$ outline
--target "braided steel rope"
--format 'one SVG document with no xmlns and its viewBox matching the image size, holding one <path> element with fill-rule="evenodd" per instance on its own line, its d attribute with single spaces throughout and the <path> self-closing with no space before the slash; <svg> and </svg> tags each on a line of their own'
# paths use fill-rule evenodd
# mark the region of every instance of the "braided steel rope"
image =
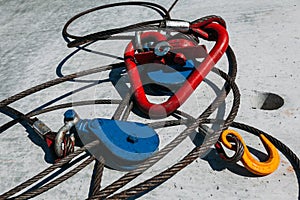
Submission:
<svg viewBox="0 0 300 200">
<path fill-rule="evenodd" d="M 154 124 L 153 122 L 153 127 L 166 126 L 169 124 L 165 122 L 155 122 Z M 170 122 L 169 125 L 174 124 L 179 124 L 183 122 L 183 120 L 174 120 Z M 296 155 L 294 153 L 293 160 L 298 162 L 298 168 L 295 169 L 297 169 L 296 172 L 299 172 L 299 161 Z M 286 152 L 285 155 L 288 154 L 288 155 L 293 151 L 284 151 Z M 184 116 L 188 116 L 183 113 L 185 112 L 181 112 L 177 111 L 180 113 Z M 85 101 L 86 105 L 88 103 L 94 102 L 92 101 Z M 233 125 L 237 126 L 238 129 L 240 127 L 236 125 L 235 122 L 231 125 Z M 78 104 L 78 105 L 83 105 L 85 104 L 81 102 L 79 103 Z M 245 129 L 249 126 L 245 125 L 244 126 Z M 66 104 L 65 103 L 63 107 L 65 107 L 68 105 Z M 42 111 L 38 111 L 41 113 L 43 113 L 43 110 L 40 110 Z M 284 144 L 281 146 L 285 147 L 283 146 L 287 147 Z M 204 122 L 207 123 L 207 120 Z M 58 106 L 56 107 L 60 107 L 62 106 Z M 99 100 L 98 104 L 100 102 Z M 38 114 L 38 112 L 35 113 Z M 252 131 L 254 132 L 253 129 Z M 270 137 L 269 139 L 271 140 Z M 71 106 L 70 104 L 69 106 Z M 51 110 L 50 108 L 49 110 Z M 59 164 L 58 162 L 57 164 Z M 1 197 L 3 197 L 2 195 Z M 75 103 L 77 104 L 76 102 Z"/>
<path fill-rule="evenodd" d="M 72 106 L 69 104 L 63 104 L 65 105 L 61 105 L 54 107 L 51 109 L 48 108 L 48 112 L 49 111 L 53 109 L 59 108 L 67 106 Z M 83 103 L 82 102 L 80 103 L 76 103 L 79 105 L 86 103 L 92 103 L 88 101 L 87 101 Z M 40 87 L 41 89 L 45 87 L 43 85 L 42 84 Z M 27 184 L 27 185 L 31 185 L 29 181 Z M 40 111 L 40 113 L 42 113 L 45 111 Z M 38 89 L 34 90 L 36 92 L 39 90 L 36 90 Z M 18 97 L 18 95 L 14 95 L 17 97 Z M 110 103 L 111 103 L 111 101 L 107 101 Z M 23 93 L 24 96 L 26 93 Z M 38 112 L 37 110 L 36 115 Z M 171 150 L 171 149 L 172 148 L 168 149 Z M 32 90 L 27 90 L 30 91 Z M 104 102 L 99 102 L 102 103 Z M 180 141 L 179 139 L 178 141 Z"/>
<path fill-rule="evenodd" d="M 105 66 L 93 68 L 93 69 L 86 70 L 72 74 L 59 78 L 54 79 L 31 88 L 27 90 L 23 91 L 4 100 L 0 102 L 0 108 L 4 107 L 27 96 L 35 93 L 42 90 L 53 86 L 76 78 L 100 72 L 117 68 L 124 66 L 124 62 L 120 62 L 120 63 L 113 64 Z"/>
<path fill-rule="evenodd" d="M 104 158 L 101 163 L 99 160 L 95 160 L 94 170 L 92 178 L 91 185 L 92 191 L 91 189 L 91 194 L 90 196 L 96 195 L 98 192 L 99 190 L 100 192 L 102 178 L 104 167 L 104 161 L 105 163 Z"/>
<path fill-rule="evenodd" d="M 207 118 L 219 107 L 225 99 L 229 91 L 227 87 L 212 103 L 200 116 L 197 120 L 184 131 L 174 139 L 161 150 L 155 154 L 144 163 L 134 170 L 128 173 L 101 191 L 99 195 L 92 197 L 96 199 L 99 198 L 105 198 L 121 188 L 135 178 L 141 174 L 150 167 L 176 147 L 182 141 L 189 135 Z M 235 101 L 233 105 L 233 110 L 229 119 L 228 123 L 232 122 L 236 115 L 238 111 L 239 101 L 239 93 L 238 88 L 234 82 L 234 80 L 225 73 L 219 70 L 215 69 L 213 71 L 217 74 L 219 74 L 233 87 L 235 96 Z M 221 133 L 215 133 L 215 137 L 210 140 L 206 141 L 209 144 L 203 148 L 207 150 L 200 153 L 205 153 L 211 145 L 215 144 L 219 137 Z M 236 65 L 233 65 L 233 74 L 236 74 Z M 231 62 L 236 63 L 237 62 Z"/>
<path fill-rule="evenodd" d="M 125 185 L 138 176 L 144 171 L 150 167 L 169 152 L 173 149 L 184 139 L 197 127 L 199 126 L 200 122 L 199 120 L 195 127 L 189 129 L 191 130 L 185 131 L 178 136 L 159 152 L 149 159 L 148 159 L 146 163 L 142 165 L 137 169 L 129 173 L 122 177 L 118 180 L 114 182 L 103 190 L 102 190 L 98 196 L 95 196 L 95 198 L 104 198 L 110 195 Z M 217 109 L 220 104 L 224 101 L 229 91 L 227 85 L 225 84 L 223 92 L 218 96 L 215 100 L 203 113 L 199 118 L 205 119 L 209 117 L 212 112 Z M 229 62 L 232 78 L 234 80 L 236 76 L 237 66 L 235 56 L 230 46 L 226 52 Z M 217 18 L 216 16 L 211 16 L 206 19 L 211 20 Z M 220 134 L 216 134 L 216 138 L 218 139 Z M 217 70 L 214 71 L 217 73 L 222 73 Z M 238 109 L 237 107 L 236 112 L 237 114 Z M 208 146 L 210 146 L 215 143 L 213 143 Z M 200 20 L 196 21 L 199 22 Z M 237 87 L 234 88 L 237 89 Z M 239 96 L 238 99 L 239 101 Z"/>
<path fill-rule="evenodd" d="M 83 162 L 71 171 L 68 172 L 62 176 L 47 184 L 35 190 L 28 192 L 14 198 L 19 200 L 28 199 L 34 197 L 56 186 L 76 174 L 81 170 L 91 163 L 91 162 L 95 160 L 95 158 L 91 156 Z"/>
<path fill-rule="evenodd" d="M 130 172 L 100 191 L 101 180 L 105 161 L 101 158 L 97 160 L 86 152 L 81 158 L 88 157 L 87 159 L 70 171 L 51 182 L 33 190 L 29 190 L 14 198 L 17 199 L 25 199 L 34 197 L 54 187 L 74 175 L 95 160 L 94 170 L 94 174 L 92 178 L 90 196 L 91 199 L 100 199 L 107 198 L 111 199 L 130 198 L 152 189 L 166 181 L 207 151 L 211 146 L 217 142 L 222 131 L 231 126 L 245 130 L 254 134 L 262 133 L 281 151 L 285 154 L 292 164 L 295 170 L 299 184 L 300 170 L 300 162 L 298 157 L 285 145 L 275 138 L 253 127 L 233 121 L 238 112 L 240 97 L 238 88 L 234 81 L 236 74 L 236 61 L 232 50 L 229 46 L 226 52 L 230 68 L 229 75 L 218 69 L 214 68 L 212 71 L 224 78 L 226 82 L 222 91 L 204 112 L 196 119 L 183 112 L 176 111 L 179 120 L 173 120 L 150 123 L 150 127 L 157 128 L 184 124 L 188 127 L 161 150 L 136 169 Z M 181 160 L 166 170 L 155 176 L 139 184 L 117 194 L 114 193 L 128 183 L 141 174 L 171 151 L 183 140 L 202 124 L 215 121 L 207 119 L 225 100 L 231 88 L 234 95 L 234 99 L 231 110 L 225 121 L 221 121 L 222 127 L 212 134 L 206 136 L 202 145 L 196 147 Z M 36 86 L 6 99 L 0 102 L 0 112 L 5 112 L 18 117 L 0 127 L 0 133 L 17 123 L 23 120 L 30 124 L 35 121 L 30 117 L 55 110 L 73 106 L 80 106 L 92 104 L 119 104 L 112 119 L 127 119 L 134 105 L 130 98 L 130 93 L 122 100 L 95 100 L 76 102 L 63 104 L 42 109 L 25 115 L 7 105 L 39 91 L 75 78 L 124 66 L 123 62 L 120 63 L 109 65 L 88 70 L 58 78 Z M 158 27 L 163 20 L 157 20 L 140 23 L 118 29 L 113 29 L 84 36 L 75 36 L 67 33 L 68 26 L 75 20 L 81 16 L 94 11 L 111 6 L 132 5 L 140 5 L 155 9 L 164 19 L 171 19 L 167 10 L 156 4 L 151 4 L 143 2 L 133 2 L 131 3 L 120 3 L 97 7 L 81 13 L 70 19 L 66 24 L 63 31 L 64 38 L 68 41 L 68 37 L 76 40 L 74 40 L 68 44 L 69 47 L 108 38 L 115 34 L 128 31 L 132 31 L 137 29 Z M 73 159 L 96 144 L 97 142 L 85 146 L 74 152 L 30 179 L 5 193 L 0 196 L 1 199 L 5 199 L 14 195 L 24 189 L 34 184 L 58 168 L 63 167 L 67 162 L 71 166 L 75 164 L 75 161 L 69 163 Z M 218 16 L 212 15 L 194 21 L 190 24 L 197 24 L 203 26 L 214 21 L 226 27 L 225 21 Z M 185 117 L 185 119 L 180 118 Z"/>
<path fill-rule="evenodd" d="M 234 100 L 232 109 L 225 121 L 224 126 L 213 134 L 206 137 L 202 145 L 193 149 L 189 154 L 180 161 L 168 169 L 156 176 L 144 182 L 111 197 L 111 199 L 118 199 L 122 198 L 123 199 L 131 197 L 136 195 L 144 191 L 147 191 L 152 188 L 164 182 L 185 167 L 205 153 L 210 149 L 212 145 L 216 143 L 223 130 L 226 130 L 233 121 L 238 111 L 240 99 L 240 96 L 238 88 L 234 81 L 225 73 L 220 70 L 213 70 L 220 74 L 229 83 L 233 90 L 234 94 Z M 194 131 L 198 126 L 204 122 L 206 114 L 202 114 L 193 124 L 183 131 L 182 136 L 184 132 L 188 135 Z M 211 108 L 213 113 L 214 109 L 215 110 L 213 105 L 217 105 L 219 103 L 214 103 L 207 109 L 208 114 Z M 166 148 L 166 152 L 170 149 Z M 124 185 L 123 184 L 120 180 L 120 184 Z M 163 150 L 159 151 L 163 153 Z M 103 196 L 100 197 L 103 198 Z M 215 102 L 219 101 L 214 101 Z"/>
<path fill-rule="evenodd" d="M 13 195 L 42 179 L 49 174 L 55 170 L 61 167 L 67 163 L 68 163 L 74 158 L 84 152 L 88 149 L 98 144 L 97 140 L 77 150 L 73 153 L 64 158 L 63 158 L 54 164 L 44 170 L 38 174 L 19 185 L 5 193 L 0 196 L 0 197 L 4 199 Z"/>
</svg>

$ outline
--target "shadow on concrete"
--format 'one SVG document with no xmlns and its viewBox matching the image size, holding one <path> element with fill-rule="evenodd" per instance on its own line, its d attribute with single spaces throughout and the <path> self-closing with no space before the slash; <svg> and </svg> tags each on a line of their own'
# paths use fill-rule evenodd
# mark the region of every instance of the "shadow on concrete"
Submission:
<svg viewBox="0 0 300 200">
<path fill-rule="evenodd" d="M 206 161 L 207 161 L 212 169 L 216 171 L 222 171 L 226 169 L 238 175 L 246 177 L 259 177 L 259 176 L 252 173 L 246 169 L 246 168 L 239 164 L 226 161 L 220 158 L 220 157 L 215 149 L 213 149 L 202 159 Z M 266 159 L 268 156 L 262 152 L 250 147 L 248 147 L 250 152 L 257 157 L 261 159 L 258 160 L 266 160 Z"/>
<path fill-rule="evenodd" d="M 256 175 L 250 172 L 244 167 L 239 164 L 230 162 L 227 161 L 222 159 L 219 155 L 216 149 L 212 148 L 210 152 L 209 152 L 203 157 L 201 158 L 206 161 L 207 161 L 211 168 L 216 171 L 222 171 L 226 169 L 238 175 L 248 177 L 258 177 L 258 175 Z M 268 159 L 268 155 L 254 148 L 247 146 L 249 150 L 258 160 L 262 162 L 267 160 Z M 195 146 L 200 146 L 203 142 L 205 137 L 200 134 L 196 134 L 193 138 L 191 138 Z"/>
</svg>

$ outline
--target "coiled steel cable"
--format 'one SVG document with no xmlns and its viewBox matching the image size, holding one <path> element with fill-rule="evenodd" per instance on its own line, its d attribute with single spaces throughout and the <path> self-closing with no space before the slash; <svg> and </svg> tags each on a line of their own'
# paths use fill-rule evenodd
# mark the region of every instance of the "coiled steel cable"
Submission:
<svg viewBox="0 0 300 200">
<path fill-rule="evenodd" d="M 56 163 L 52 165 L 33 177 L 24 182 L 12 189 L 6 192 L 0 196 L 2 200 L 15 194 L 33 184 L 37 182 L 45 177 L 58 168 L 62 167 L 64 165 L 69 162 L 74 158 L 84 152 L 88 149 L 96 145 L 97 143 L 98 142 L 93 142 L 89 144 L 88 144 L 81 148 L 77 150 L 73 153 L 64 158 L 63 158 Z"/>
<path fill-rule="evenodd" d="M 1 108 L 10 104 L 27 96 L 42 90 L 53 86 L 76 78 L 92 74 L 100 72 L 117 68 L 124 66 L 124 62 L 120 62 L 118 63 L 100 67 L 98 67 L 91 69 L 75 73 L 59 78 L 57 78 L 33 87 L 27 90 L 21 92 L 6 99 L 1 101 L 0 104 L 0 108 Z"/>
<path fill-rule="evenodd" d="M 261 133 L 258 129 L 237 123 L 233 122 L 233 121 L 238 109 L 238 102 L 239 100 L 238 89 L 235 84 L 233 78 L 229 78 L 224 72 L 214 69 L 214 72 L 224 76 L 227 82 L 233 87 L 233 91 L 236 92 L 235 97 L 235 101 L 233 104 L 232 111 L 227 118 L 221 129 L 207 140 L 205 140 L 205 144 L 195 148 L 184 158 L 169 169 L 154 177 L 138 185 L 113 196 L 110 198 L 126 198 L 134 196 L 146 190 L 148 191 L 160 184 L 175 174 L 194 160 L 207 148 L 205 145 L 211 143 L 216 142 L 220 133 L 231 125 L 243 129 L 250 130 L 255 133 L 258 131 Z M 0 102 L 0 109 L 13 112 L 13 109 L 8 106 L 9 104 L 38 91 L 75 78 L 86 75 L 112 69 L 115 67 L 120 67 L 122 63 L 112 65 L 101 68 L 97 68 L 62 77 L 37 86 L 13 96 Z M 75 46 L 89 42 L 108 38 L 114 34 L 130 30 L 148 27 L 158 27 L 152 25 L 162 22 L 158 20 L 141 23 L 126 27 L 118 30 L 114 29 L 81 37 L 71 35 L 67 33 L 67 27 L 71 24 L 72 20 L 69 20 L 64 29 L 63 34 L 64 38 L 68 37 L 76 40 L 68 46 Z M 224 100 L 229 91 L 227 92 L 219 96 L 205 111 L 198 119 L 192 120 L 189 116 L 182 112 L 182 116 L 187 117 L 187 120 L 173 120 L 164 124 L 158 123 L 152 125 L 158 127 L 160 126 L 170 126 L 186 122 L 189 125 L 185 132 L 194 131 L 199 125 L 207 122 L 209 116 Z M 57 109 L 74 105 L 73 103 L 50 107 L 27 115 L 16 112 L 13 114 L 19 116 L 18 120 L 12 121 L 1 127 L 0 130 L 5 130 L 21 120 L 29 121 L 32 120 L 29 116 L 34 116 L 35 114 L 42 113 Z M 283 151 L 285 155 L 287 154 L 295 169 L 299 182 L 299 160 L 295 154 L 291 151 L 281 142 L 269 135 L 267 137 L 270 141 L 275 143 L 275 146 Z M 30 192 L 22 196 L 28 198 L 29 198 L 49 189 L 74 174 L 76 174 L 73 172 L 45 186 L 34 193 Z M 19 191 L 30 185 L 31 181 L 29 181 L 16 188 L 4 194 L 0 197 L 8 197 L 16 194 L 11 191 Z M 100 195 L 96 193 L 100 186 L 93 191 L 91 198 L 101 198 L 109 196 L 116 191 L 109 190 L 111 193 L 105 193 L 106 189 L 104 189 Z M 145 7 L 154 7 L 160 14 L 166 18 L 170 18 L 167 11 L 165 15 L 163 14 L 166 10 L 153 5 L 147 5 L 143 1 Z M 94 157 L 90 157 L 79 166 L 86 165 L 93 161 Z M 128 116 L 131 108 L 127 107 L 123 116 L 125 120 Z M 82 105 L 91 103 L 91 101 L 87 101 L 83 102 L 78 102 L 78 105 Z M 133 179 L 128 177 L 123 179 L 122 184 Z M 220 19 L 222 18 L 217 18 L 217 21 L 225 26 L 225 22 Z M 68 159 L 82 150 L 76 151 L 67 157 Z M 202 23 L 201 19 L 191 23 Z M 207 20 L 213 20 L 214 16 L 210 16 Z M 101 172 L 101 165 L 98 165 L 99 170 L 96 172 Z M 73 21 L 79 17 L 79 15 L 73 17 Z M 184 137 L 182 136 L 178 138 L 178 141 Z M 49 169 L 53 169 L 54 163 Z M 31 180 L 37 180 L 36 176 Z M 69 162 L 63 159 L 62 162 Z M 42 174 L 46 173 L 47 168 Z M 168 147 L 174 147 L 173 144 Z M 115 102 L 120 103 L 117 99 Z M 170 150 L 173 148 L 165 148 Z M 101 181 L 101 173 L 99 176 Z M 80 168 L 74 171 L 80 170 Z"/>
<path fill-rule="evenodd" d="M 71 18 L 65 25 L 62 32 L 63 37 L 68 43 L 68 47 L 73 47 L 99 40 L 107 39 L 118 33 L 123 33 L 129 30 L 131 31 L 140 29 L 141 28 L 149 27 L 149 28 L 153 27 L 157 28 L 160 23 L 165 19 L 171 19 L 169 13 L 165 8 L 160 5 L 154 3 L 148 2 L 142 2 L 138 1 L 136 2 L 124 2 L 109 4 L 93 8 L 80 13 Z M 160 20 L 155 20 L 144 22 L 138 23 L 131 25 L 103 31 L 83 36 L 77 36 L 70 34 L 67 30 L 71 23 L 75 21 L 77 19 L 85 15 L 98 10 L 102 10 L 108 8 L 116 7 L 121 6 L 133 6 L 131 5 L 137 6 L 141 6 L 148 7 L 159 13 L 161 16 L 164 19 Z M 70 42 L 68 38 L 70 38 L 74 39 L 74 40 Z"/>
<path fill-rule="evenodd" d="M 99 195 L 94 198 L 105 198 L 124 186 L 154 164 L 160 159 L 162 158 L 169 152 L 173 149 L 182 141 L 193 131 L 201 124 L 201 120 L 204 120 L 210 116 L 210 114 L 214 112 L 225 99 L 229 91 L 230 90 L 226 87 L 223 93 L 222 92 L 200 116 L 199 119 L 190 126 L 183 132 L 174 139 L 167 145 L 161 150 L 154 155 L 148 160 L 138 168 L 128 173 L 101 191 Z M 236 115 L 238 108 L 239 103 L 237 103 L 232 106 L 234 106 L 232 115 Z M 234 87 L 236 96 L 236 100 L 239 101 L 238 87 Z M 212 139 L 206 148 L 216 143 Z M 226 74 L 218 70 L 214 70 L 215 73 L 222 73 L 222 75 Z M 216 142 L 217 141 L 221 133 L 215 135 Z M 236 69 L 232 69 L 232 73 L 235 77 Z M 236 65 L 233 65 L 232 68 L 236 68 Z M 233 120 L 235 116 L 234 117 L 229 118 Z M 237 63 L 233 61 L 232 63 Z"/>
<path fill-rule="evenodd" d="M 222 131 L 227 129 L 234 119 L 237 114 L 239 106 L 240 96 L 238 88 L 232 79 L 225 73 L 220 70 L 215 69 L 214 71 L 222 76 L 229 83 L 233 90 L 234 94 L 234 99 L 233 106 L 221 130 L 215 132 L 214 134 L 206 136 L 206 138 L 201 146 L 195 148 L 185 157 L 174 165 L 158 175 L 151 178 L 144 182 L 130 188 L 118 194 L 114 195 L 109 199 L 125 199 L 137 195 L 142 192 L 147 191 L 154 188 L 164 182 L 168 179 L 173 176 L 200 156 L 207 152 L 211 147 L 211 146 L 217 142 Z M 194 123 L 183 131 L 188 135 L 194 131 L 198 126 L 204 122 L 208 115 L 215 110 L 218 106 L 224 99 L 218 103 L 219 99 L 216 99 L 200 117 Z M 103 198 L 103 196 L 96 196 L 96 199 Z"/>
<path fill-rule="evenodd" d="M 47 86 L 54 85 L 56 83 L 60 82 L 60 80 L 56 80 L 58 81 L 50 81 L 50 85 L 48 81 L 47 83 L 46 81 L 45 86 L 42 84 L 38 87 L 34 87 L 37 89 L 33 90 L 30 90 L 30 89 L 26 91 L 21 93 L 24 97 L 25 96 L 29 95 L 30 92 L 36 92 L 43 89 Z M 14 98 L 10 98 L 10 101 L 13 101 L 17 99 L 18 97 L 19 99 L 20 97 L 20 95 L 15 95 L 15 97 L 17 97 L 16 99 Z M 79 76 L 66 76 L 70 78 L 70 77 L 74 78 Z M 57 106 L 54 108 L 59 108 L 63 106 L 61 106 Z M 61 78 L 62 79 L 65 81 L 69 79 L 63 78 L 65 79 Z M 69 103 L 69 107 L 71 105 L 74 105 L 74 103 L 70 104 Z M 85 73 L 83 74 L 87 74 L 89 73 Z M 67 106 L 66 103 L 65 106 Z M 50 109 L 47 110 L 50 111 Z M 81 74 L 83 73 L 78 73 Z M 82 103 L 77 103 L 80 104 Z"/>
<path fill-rule="evenodd" d="M 55 109 L 69 106 L 76 104 L 74 105 L 83 105 L 89 103 L 93 103 L 91 102 L 96 103 L 101 103 L 99 102 L 103 103 L 104 102 L 98 101 L 100 102 L 91 101 L 85 101 L 87 102 L 83 102 L 75 103 L 77 102 L 69 104 L 64 104 L 63 106 L 59 105 L 61 106 L 55 106 L 52 108 L 57 108 Z M 50 111 L 52 110 L 50 108 L 46 108 L 45 110 Z M 46 111 L 40 111 L 40 113 L 44 113 Z M 110 103 L 113 101 L 109 101 L 109 100 L 106 102 Z M 115 103 L 118 103 L 119 102 L 117 99 Z M 38 114 L 38 112 L 34 113 L 37 114 Z M 170 124 L 172 124 L 171 122 Z"/>
</svg>

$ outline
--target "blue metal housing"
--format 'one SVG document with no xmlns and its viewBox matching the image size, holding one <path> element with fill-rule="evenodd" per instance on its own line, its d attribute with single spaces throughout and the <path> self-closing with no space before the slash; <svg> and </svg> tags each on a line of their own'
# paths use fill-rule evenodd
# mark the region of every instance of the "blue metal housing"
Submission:
<svg viewBox="0 0 300 200">
<path fill-rule="evenodd" d="M 96 119 L 88 120 L 80 120 L 76 125 L 77 133 L 84 144 L 88 143 L 94 140 L 99 140 L 101 143 L 89 151 L 96 157 L 103 156 L 105 160 L 105 164 L 109 167 L 117 170 L 126 171 L 135 169 L 139 164 L 150 157 L 158 150 L 159 142 L 159 138 L 157 134 L 153 129 L 146 125 L 141 123 L 104 119 Z"/>
</svg>

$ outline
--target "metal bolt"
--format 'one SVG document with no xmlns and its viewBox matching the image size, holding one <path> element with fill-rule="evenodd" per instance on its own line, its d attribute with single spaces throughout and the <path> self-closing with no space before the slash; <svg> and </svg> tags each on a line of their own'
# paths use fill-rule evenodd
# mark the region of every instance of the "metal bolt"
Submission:
<svg viewBox="0 0 300 200">
<path fill-rule="evenodd" d="M 78 114 L 72 109 L 67 110 L 64 114 L 64 121 L 65 123 L 71 121 L 73 121 L 75 124 L 79 119 Z"/>
<path fill-rule="evenodd" d="M 138 138 L 134 136 L 131 135 L 127 137 L 127 141 L 131 143 L 136 143 L 138 140 Z"/>
</svg>

